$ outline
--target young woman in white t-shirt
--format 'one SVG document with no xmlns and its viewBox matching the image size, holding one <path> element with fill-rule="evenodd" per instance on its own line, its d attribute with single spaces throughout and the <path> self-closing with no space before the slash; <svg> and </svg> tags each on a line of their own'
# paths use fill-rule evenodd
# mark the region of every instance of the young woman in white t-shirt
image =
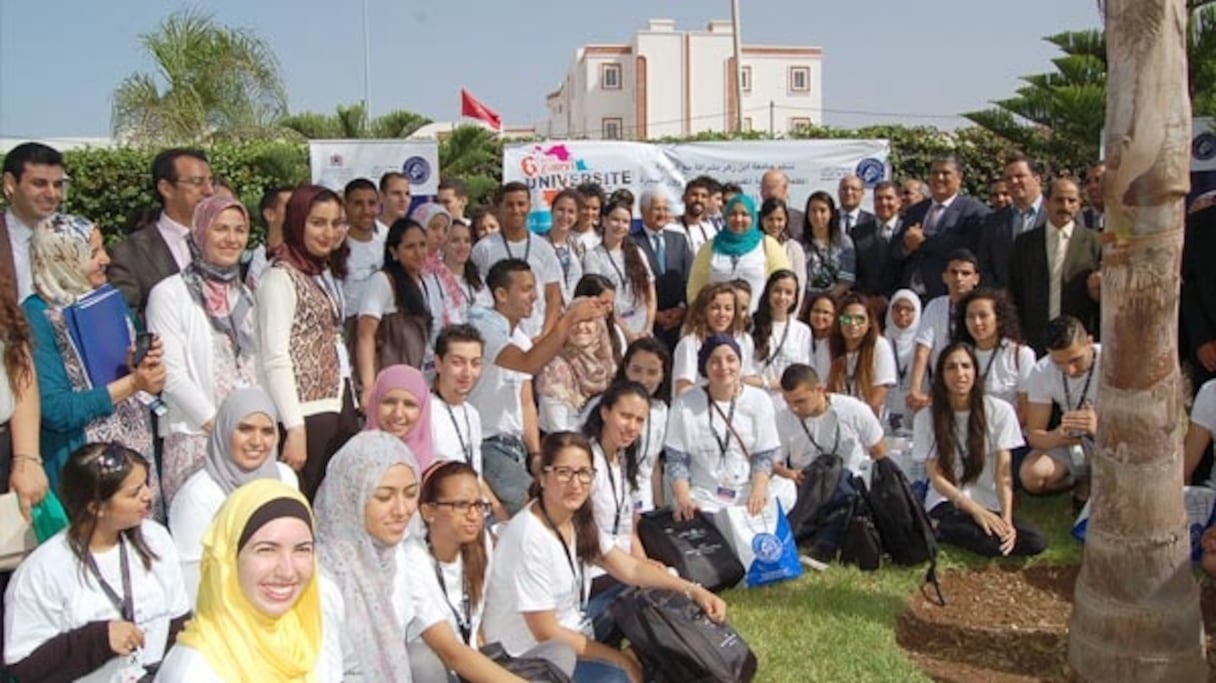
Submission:
<svg viewBox="0 0 1216 683">
<path fill-rule="evenodd" d="M 597 406 L 588 416 L 582 429 L 583 434 L 592 442 L 595 459 L 596 476 L 592 486 L 591 496 L 597 524 L 607 540 L 623 551 L 645 560 L 645 552 L 636 536 L 634 526 L 634 500 L 639 489 L 650 483 L 639 478 L 639 437 L 646 421 L 651 398 L 643 385 L 626 380 L 612 383 L 601 396 Z"/>
<path fill-rule="evenodd" d="M 616 288 L 615 308 L 617 317 L 629 340 L 651 335 L 657 302 L 654 286 L 654 278 L 647 260 L 640 248 L 629 236 L 632 217 L 632 205 L 615 195 L 605 205 L 603 211 L 603 234 L 601 243 L 585 252 L 582 259 L 583 271 L 588 274 L 597 274 L 608 278 Z"/>
<path fill-rule="evenodd" d="M 958 546 L 984 556 L 1027 556 L 1040 554 L 1046 547 L 1047 539 L 1039 531 L 1014 517 L 1011 450 L 1022 445 L 1023 441 L 1013 408 L 1006 402 L 985 396 L 983 385 L 978 379 L 978 363 L 969 345 L 955 341 L 940 354 L 933 376 L 930 409 L 919 411 L 914 421 L 913 456 L 925 462 L 931 486 L 924 504 L 936 523 L 938 536 L 943 542 Z"/>
<path fill-rule="evenodd" d="M 830 391 L 855 397 L 869 405 L 881 422 L 884 418 L 884 408 L 888 392 L 897 382 L 894 359 L 889 342 L 881 336 L 864 298 L 855 292 L 844 296 L 839 303 L 839 315 L 831 338 L 832 364 L 827 383 Z"/>
<path fill-rule="evenodd" d="M 63 466 L 59 493 L 69 518 L 69 526 L 39 546 L 18 567 L 5 594 L 4 662 L 9 672 L 21 681 L 66 680 L 114 683 L 142 678 L 148 668 L 159 664 L 189 616 L 190 605 L 182 580 L 176 550 L 166 528 L 147 518 L 152 502 L 147 463 L 139 453 L 120 445 L 96 443 L 85 445 L 71 454 Z"/>
<path fill-rule="evenodd" d="M 591 443 L 579 433 L 564 432 L 548 435 L 543 442 L 534 500 L 516 515 L 501 534 L 494 554 L 483 624 L 486 641 L 500 641 L 510 655 L 517 656 L 541 641 L 558 640 L 572 646 L 579 658 L 573 676 L 575 683 L 610 681 L 641 683 L 643 674 L 634 655 L 595 641 L 593 625 L 586 611 L 589 597 L 591 565 L 598 565 L 623 584 L 679 591 L 690 597 L 714 622 L 725 619 L 726 603 L 702 587 L 671 575 L 649 563 L 640 561 L 616 547 L 604 544 L 596 524 L 590 494 L 595 475 Z"/>
<path fill-rule="evenodd" d="M 836 321 L 837 308 L 835 299 L 829 292 L 809 293 L 806 299 L 807 324 L 811 331 L 811 364 L 820 378 L 828 378 L 831 371 L 832 359 L 830 340 Z"/>
<path fill-rule="evenodd" d="M 780 379 L 785 369 L 795 363 L 810 364 L 812 334 L 810 328 L 795 317 L 798 305 L 799 283 L 793 270 L 782 269 L 774 272 L 769 278 L 761 297 L 760 305 L 753 317 L 753 328 L 751 332 L 755 347 L 755 366 L 762 388 L 766 389 L 775 400 L 780 398 Z"/>
<path fill-rule="evenodd" d="M 672 381 L 674 386 L 673 398 L 695 386 L 699 382 L 698 355 L 704 340 L 711 335 L 722 333 L 732 335 L 740 349 L 742 372 L 745 378 L 754 374 L 754 343 L 750 334 L 746 332 L 748 320 L 747 306 L 741 304 L 735 288 L 731 282 L 709 283 L 702 288 L 690 306 L 681 337 L 673 353 Z"/>
<path fill-rule="evenodd" d="M 955 327 L 959 340 L 972 346 L 978 362 L 979 373 L 986 395 L 1005 401 L 1015 409 L 1020 424 L 1024 424 L 1026 411 L 1025 389 L 1024 385 L 1034 367 L 1036 360 L 1033 349 L 1021 343 L 1017 318 L 1014 308 L 1002 291 L 988 289 L 975 289 L 964 296 L 956 307 L 958 319 Z"/>
<path fill-rule="evenodd" d="M 488 505 L 481 496 L 478 475 L 465 462 L 449 461 L 436 464 L 425 472 L 419 499 L 419 512 L 426 525 L 425 538 L 409 538 L 405 544 L 403 575 L 410 577 L 409 585 L 415 616 L 406 633 L 410 663 L 414 681 L 440 681 L 453 673 L 472 683 L 494 683 L 520 680 L 481 654 L 478 649 L 486 644 L 481 632 L 490 568 L 491 545 L 484 527 Z M 549 642 L 537 646 L 523 656 L 548 658 L 569 675 L 574 667 L 575 655 L 565 643 Z"/>
<path fill-rule="evenodd" d="M 562 271 L 562 278 L 560 282 L 564 305 L 569 305 L 574 297 L 574 290 L 583 274 L 581 256 L 584 251 L 571 234 L 571 230 L 577 222 L 582 206 L 582 196 L 576 191 L 569 188 L 558 193 L 551 202 L 550 209 L 552 218 L 550 230 L 545 237 L 553 248 Z"/>
</svg>

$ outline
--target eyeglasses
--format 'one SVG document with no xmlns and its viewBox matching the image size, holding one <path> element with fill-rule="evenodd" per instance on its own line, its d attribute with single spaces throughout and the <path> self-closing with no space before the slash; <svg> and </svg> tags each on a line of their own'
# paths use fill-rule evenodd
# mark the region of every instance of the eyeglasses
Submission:
<svg viewBox="0 0 1216 683">
<path fill-rule="evenodd" d="M 838 318 L 840 324 L 844 326 L 860 325 L 866 323 L 869 319 L 864 315 L 849 315 L 842 314 Z"/>
<path fill-rule="evenodd" d="M 172 182 L 176 184 L 181 184 L 190 185 L 196 187 L 201 187 L 210 185 L 214 185 L 215 179 L 213 176 L 194 176 L 196 177 L 179 178 Z"/>
<path fill-rule="evenodd" d="M 560 483 L 567 484 L 576 478 L 581 484 L 588 485 L 592 483 L 594 478 L 595 472 L 595 468 L 574 468 L 562 466 L 548 466 L 542 469 L 545 473 L 553 473 Z"/>
<path fill-rule="evenodd" d="M 452 508 L 453 513 L 464 515 L 468 515 L 470 511 L 475 510 L 479 516 L 485 515 L 489 511 L 491 506 L 488 502 L 481 500 L 473 501 L 461 500 L 455 501 L 434 501 L 434 505 Z"/>
</svg>

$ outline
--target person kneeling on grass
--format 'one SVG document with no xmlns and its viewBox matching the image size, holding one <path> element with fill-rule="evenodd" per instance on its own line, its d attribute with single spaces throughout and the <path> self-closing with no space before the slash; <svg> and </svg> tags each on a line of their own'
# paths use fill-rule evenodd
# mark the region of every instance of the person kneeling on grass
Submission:
<svg viewBox="0 0 1216 683">
<path fill-rule="evenodd" d="M 1038 530 L 1014 519 L 1011 450 L 1022 445 L 1016 414 L 1007 402 L 985 396 L 982 383 L 977 380 L 977 361 L 971 348 L 956 341 L 941 352 L 933 377 L 930 409 L 919 412 L 914 421 L 914 457 L 925 461 L 931 487 L 924 503 L 942 541 L 985 556 L 1028 556 L 1040 554 L 1047 546 L 1047 540 Z"/>
</svg>

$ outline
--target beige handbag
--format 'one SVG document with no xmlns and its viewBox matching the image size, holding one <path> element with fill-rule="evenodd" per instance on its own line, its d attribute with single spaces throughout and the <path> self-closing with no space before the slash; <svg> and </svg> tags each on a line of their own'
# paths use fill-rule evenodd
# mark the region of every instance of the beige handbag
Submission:
<svg viewBox="0 0 1216 683">
<path fill-rule="evenodd" d="M 18 495 L 13 492 L 0 494 L 0 571 L 12 571 L 38 544 L 33 527 L 20 512 Z"/>
</svg>

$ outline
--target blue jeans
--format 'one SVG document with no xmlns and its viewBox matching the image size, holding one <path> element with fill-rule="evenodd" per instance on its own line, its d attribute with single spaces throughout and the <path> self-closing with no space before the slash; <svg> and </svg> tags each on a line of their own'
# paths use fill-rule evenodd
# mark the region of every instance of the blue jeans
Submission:
<svg viewBox="0 0 1216 683">
<path fill-rule="evenodd" d="M 611 615 L 610 608 L 612 603 L 624 590 L 627 586 L 615 581 L 612 586 L 593 596 L 589 599 L 584 613 L 593 626 L 594 636 L 597 641 L 618 648 L 623 638 Z"/>
<path fill-rule="evenodd" d="M 528 498 L 528 490 L 533 480 L 527 466 L 527 453 L 523 442 L 518 438 L 502 435 L 497 435 L 484 440 L 481 445 L 483 461 L 483 475 L 487 483 L 511 516 L 520 510 Z"/>
<path fill-rule="evenodd" d="M 596 660 L 579 659 L 575 667 L 573 677 L 574 683 L 631 683 L 628 674 L 622 669 L 612 664 Z"/>
</svg>

